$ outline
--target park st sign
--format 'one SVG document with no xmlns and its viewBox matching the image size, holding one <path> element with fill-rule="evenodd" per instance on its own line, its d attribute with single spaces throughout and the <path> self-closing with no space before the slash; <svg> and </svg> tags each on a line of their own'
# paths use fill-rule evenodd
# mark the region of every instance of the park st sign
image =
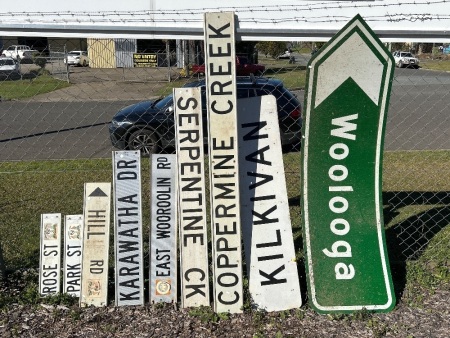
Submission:
<svg viewBox="0 0 450 338">
<path fill-rule="evenodd" d="M 307 258 L 309 297 L 312 305 L 319 313 L 348 312 L 365 309 L 373 311 L 389 311 L 394 307 L 395 301 L 385 241 L 381 191 L 381 168 L 385 123 L 394 67 L 393 58 L 358 14 L 309 62 L 305 115 L 303 128 L 302 207 L 304 236 Z"/>
</svg>

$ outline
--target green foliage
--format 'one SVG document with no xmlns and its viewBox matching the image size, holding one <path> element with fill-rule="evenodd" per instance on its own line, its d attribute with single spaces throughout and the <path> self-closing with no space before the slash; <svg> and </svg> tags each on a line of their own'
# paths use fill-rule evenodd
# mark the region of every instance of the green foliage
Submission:
<svg viewBox="0 0 450 338">
<path fill-rule="evenodd" d="M 41 70 L 44 69 L 47 62 L 47 59 L 44 57 L 42 57 L 38 56 L 33 59 L 34 64 L 35 64 L 40 67 Z"/>
<path fill-rule="evenodd" d="M 70 312 L 70 317 L 73 321 L 77 321 L 81 320 L 82 314 L 82 309 L 78 307 L 73 307 Z"/>
<path fill-rule="evenodd" d="M 435 58 L 439 56 L 441 54 L 439 50 L 439 47 L 433 47 L 432 50 L 432 54 L 433 58 Z"/>
<path fill-rule="evenodd" d="M 218 314 L 213 311 L 211 307 L 207 306 L 201 306 L 199 307 L 190 309 L 188 313 L 189 313 L 190 316 L 199 318 L 202 323 L 216 323 L 218 322 L 220 318 Z"/>
<path fill-rule="evenodd" d="M 43 298 L 42 299 L 42 303 L 48 304 L 51 305 L 61 305 L 70 306 L 74 305 L 78 303 L 78 297 L 76 297 L 66 293 L 59 293 L 61 294 L 56 294 L 47 296 Z"/>
<path fill-rule="evenodd" d="M 25 288 L 20 294 L 19 302 L 22 304 L 26 304 L 35 305 L 40 303 L 41 299 L 40 294 L 39 296 L 38 284 L 36 283 L 29 283 Z"/>
<path fill-rule="evenodd" d="M 363 310 L 356 311 L 352 314 L 352 318 L 356 320 L 363 321 L 365 321 L 372 317 L 372 312 L 369 311 L 365 308 L 361 309 Z"/>
<path fill-rule="evenodd" d="M 257 50 L 266 56 L 269 55 L 273 58 L 276 59 L 278 56 L 286 51 L 286 43 L 284 42 L 270 41 L 261 41 L 256 44 L 256 48 L 259 49 Z"/>
</svg>

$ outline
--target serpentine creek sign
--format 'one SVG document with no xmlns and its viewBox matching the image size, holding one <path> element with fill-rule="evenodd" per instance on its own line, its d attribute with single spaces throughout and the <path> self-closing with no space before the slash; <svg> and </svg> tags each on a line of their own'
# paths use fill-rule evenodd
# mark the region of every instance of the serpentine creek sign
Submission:
<svg viewBox="0 0 450 338">
<path fill-rule="evenodd" d="M 393 58 L 360 16 L 356 16 L 309 61 L 308 70 L 302 151 L 302 210 L 309 298 L 312 305 L 319 313 L 347 312 L 365 309 L 373 311 L 389 311 L 394 307 L 395 301 L 384 235 L 381 190 L 381 168 L 385 123 L 394 67 Z"/>
</svg>

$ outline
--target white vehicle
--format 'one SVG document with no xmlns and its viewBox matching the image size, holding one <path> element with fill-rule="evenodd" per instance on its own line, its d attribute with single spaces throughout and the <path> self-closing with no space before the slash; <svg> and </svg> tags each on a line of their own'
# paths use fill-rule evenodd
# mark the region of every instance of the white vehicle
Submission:
<svg viewBox="0 0 450 338">
<path fill-rule="evenodd" d="M 89 65 L 89 60 L 88 56 L 87 51 L 71 51 L 67 54 L 67 58 L 63 61 L 69 65 L 80 66 L 81 66 L 85 67 Z"/>
<path fill-rule="evenodd" d="M 396 66 L 400 68 L 407 67 L 411 67 L 418 68 L 419 66 L 419 59 L 413 56 L 410 52 L 397 51 L 393 53 L 393 54 Z"/>
<path fill-rule="evenodd" d="M 5 76 L 8 78 L 15 76 L 20 76 L 20 72 L 19 63 L 14 59 L 10 57 L 5 57 L 1 56 L 0 59 L 0 76 Z"/>
<path fill-rule="evenodd" d="M 10 57 L 16 60 L 31 59 L 32 59 L 33 55 L 33 53 L 38 52 L 37 50 L 32 50 L 29 46 L 23 45 L 14 45 L 10 46 L 2 52 L 2 56 L 9 57 Z"/>
</svg>

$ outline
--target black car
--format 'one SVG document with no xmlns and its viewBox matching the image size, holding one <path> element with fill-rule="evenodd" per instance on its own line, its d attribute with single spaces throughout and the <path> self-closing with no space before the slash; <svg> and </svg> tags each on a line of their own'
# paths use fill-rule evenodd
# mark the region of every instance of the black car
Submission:
<svg viewBox="0 0 450 338">
<path fill-rule="evenodd" d="M 153 153 L 157 153 L 171 149 L 175 146 L 175 133 L 172 94 L 165 97 L 153 100 L 144 101 L 122 108 L 113 118 L 109 127 L 111 142 L 114 147 L 124 150 L 141 150 L 142 155 L 147 156 Z M 246 98 L 271 94 L 275 96 L 277 101 L 281 139 L 283 145 L 296 145 L 300 143 L 301 133 L 301 105 L 297 98 L 288 90 L 284 87 L 282 82 L 278 79 L 259 77 L 237 77 L 237 98 Z M 205 132 L 206 136 L 207 122 L 205 79 L 187 84 L 183 87 L 201 87 L 202 105 Z"/>
</svg>

